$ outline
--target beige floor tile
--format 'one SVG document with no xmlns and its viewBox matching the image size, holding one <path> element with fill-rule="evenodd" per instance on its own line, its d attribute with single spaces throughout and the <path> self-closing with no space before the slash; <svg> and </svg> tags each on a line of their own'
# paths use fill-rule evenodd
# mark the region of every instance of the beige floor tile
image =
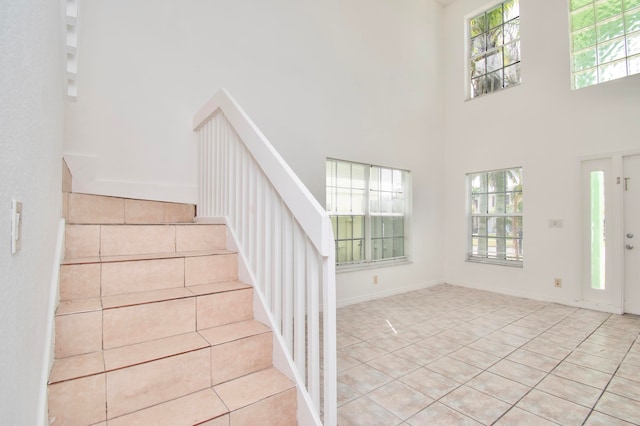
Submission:
<svg viewBox="0 0 640 426">
<path fill-rule="evenodd" d="M 535 339 L 522 346 L 522 350 L 523 349 L 553 358 L 560 360 L 562 360 L 571 353 L 571 349 L 565 348 L 561 346 L 550 344 L 541 340 Z"/>
<path fill-rule="evenodd" d="M 446 331 L 442 333 L 444 334 L 437 335 L 426 339 L 417 343 L 417 345 L 427 348 L 431 351 L 438 355 L 446 355 L 451 353 L 461 348 L 463 345 L 457 342 L 447 339 Z"/>
<path fill-rule="evenodd" d="M 232 411 L 242 408 L 261 400 L 268 396 L 286 391 L 296 386 L 287 377 L 274 368 L 270 368 L 256 373 L 251 374 L 235 380 L 215 386 L 214 389 L 228 408 Z"/>
<path fill-rule="evenodd" d="M 412 344 L 410 341 L 398 336 L 398 335 L 393 334 L 383 336 L 374 338 L 372 338 L 366 342 L 388 352 L 392 352 Z"/>
<path fill-rule="evenodd" d="M 338 350 L 336 359 L 337 363 L 337 372 L 339 373 L 361 364 L 361 362 L 355 358 L 351 357 L 346 353 L 341 350 Z"/>
<path fill-rule="evenodd" d="M 69 223 L 124 223 L 124 200 L 120 198 L 76 193 L 69 193 Z"/>
<path fill-rule="evenodd" d="M 88 258 L 99 256 L 100 244 L 100 226 L 96 225 L 67 225 L 65 228 L 65 259 Z"/>
<path fill-rule="evenodd" d="M 561 362 L 552 372 L 552 374 L 572 380 L 601 389 L 603 389 L 609 382 L 611 375 L 600 371 L 567 362 Z"/>
<path fill-rule="evenodd" d="M 440 402 L 484 424 L 491 424 L 509 409 L 511 405 L 478 391 L 467 386 L 461 386 L 440 400 Z"/>
<path fill-rule="evenodd" d="M 478 368 L 450 357 L 444 357 L 425 366 L 425 367 L 444 376 L 461 383 L 464 383 L 482 372 L 482 370 Z"/>
<path fill-rule="evenodd" d="M 508 355 L 517 349 L 516 347 L 484 338 L 476 341 L 469 345 L 469 347 L 500 357 L 504 357 Z"/>
<path fill-rule="evenodd" d="M 421 367 L 417 364 L 412 362 L 393 353 L 388 354 L 367 362 L 367 364 L 388 375 L 394 378 L 399 378 Z"/>
<path fill-rule="evenodd" d="M 523 349 L 518 349 L 509 355 L 506 359 L 543 371 L 548 372 L 555 368 L 560 361 L 560 360 L 536 353 Z"/>
<path fill-rule="evenodd" d="M 616 375 L 632 380 L 640 382 L 640 369 L 635 365 L 629 363 L 625 361 L 623 361 L 616 373 Z"/>
<path fill-rule="evenodd" d="M 55 360 L 49 379 L 50 384 L 72 379 L 98 374 L 104 372 L 104 361 L 102 352 L 91 353 L 64 358 Z"/>
<path fill-rule="evenodd" d="M 100 252 L 101 256 L 133 255 L 140 254 L 163 253 L 171 253 L 176 252 L 175 233 L 175 226 L 171 225 L 106 225 L 101 227 Z"/>
<path fill-rule="evenodd" d="M 515 347 L 519 347 L 525 344 L 531 340 L 528 338 L 516 335 L 499 330 L 487 335 L 486 338 L 488 339 Z"/>
<path fill-rule="evenodd" d="M 100 297 L 100 264 L 96 263 L 89 264 L 69 265 L 61 265 L 60 270 L 60 300 L 64 301 L 67 300 Z"/>
<path fill-rule="evenodd" d="M 399 418 L 403 419 L 407 419 L 434 402 L 433 399 L 398 381 L 393 381 L 382 386 L 367 394 L 369 398 Z"/>
<path fill-rule="evenodd" d="M 365 396 L 363 396 L 338 408 L 338 424 L 341 426 L 360 426 L 364 425 L 371 426 L 392 426 L 401 424 L 402 420 L 380 406 Z"/>
<path fill-rule="evenodd" d="M 349 356 L 361 362 L 366 362 L 373 359 L 384 355 L 390 352 L 372 344 L 368 342 L 364 342 L 355 344 L 343 349 L 343 352 Z"/>
<path fill-rule="evenodd" d="M 546 377 L 536 387 L 536 389 L 575 403 L 582 405 L 589 408 L 593 407 L 603 391 L 599 389 L 577 382 L 551 374 Z"/>
<path fill-rule="evenodd" d="M 598 357 L 605 358 L 619 362 L 626 356 L 627 350 L 617 349 L 613 346 L 608 346 L 601 344 L 585 341 L 579 345 L 576 349 L 576 351 L 585 352 Z"/>
<path fill-rule="evenodd" d="M 619 363 L 613 360 L 592 355 L 588 353 L 575 350 L 564 360 L 568 362 L 597 370 L 606 373 L 613 374 L 618 367 Z"/>
<path fill-rule="evenodd" d="M 360 365 L 338 374 L 337 380 L 349 386 L 359 392 L 365 394 L 393 380 L 393 378 L 381 372 L 376 369 L 365 364 Z"/>
<path fill-rule="evenodd" d="M 438 425 L 449 426 L 478 426 L 482 424 L 450 408 L 445 405 L 438 402 L 435 402 L 406 421 L 412 426 Z"/>
<path fill-rule="evenodd" d="M 102 350 L 102 311 L 59 316 L 55 316 L 55 357 L 59 358 L 96 352 Z"/>
<path fill-rule="evenodd" d="M 185 258 L 185 285 L 190 286 L 217 282 L 238 280 L 238 265 L 237 254 L 220 254 L 222 255 L 203 256 L 189 257 Z"/>
<path fill-rule="evenodd" d="M 416 344 L 414 344 L 401 349 L 394 352 L 394 354 L 398 356 L 408 360 L 420 366 L 423 366 L 427 364 L 436 360 L 444 355 L 440 353 L 437 349 L 435 350 Z"/>
<path fill-rule="evenodd" d="M 488 371 L 530 387 L 535 386 L 547 373 L 505 359 L 488 368 Z"/>
<path fill-rule="evenodd" d="M 345 332 L 341 331 L 337 331 L 336 336 L 336 349 L 342 349 L 355 344 L 363 342 L 362 340 L 355 337 Z"/>
<path fill-rule="evenodd" d="M 558 424 L 550 421 L 524 410 L 514 407 L 506 413 L 494 424 L 497 426 L 512 426 L 516 425 L 543 426 L 553 426 Z"/>
<path fill-rule="evenodd" d="M 626 421 L 637 424 L 640 423 L 640 401 L 638 401 L 614 394 L 606 391 L 602 396 L 596 405 L 595 410 Z"/>
<path fill-rule="evenodd" d="M 465 347 L 450 354 L 449 356 L 458 360 L 482 369 L 486 369 L 488 368 L 500 360 L 501 358 L 495 356 L 478 350 L 467 347 Z"/>
<path fill-rule="evenodd" d="M 584 426 L 629 426 L 636 425 L 639 423 L 630 423 L 612 416 L 602 413 L 593 410 L 589 417 L 584 424 Z"/>
<path fill-rule="evenodd" d="M 523 398 L 517 405 L 517 407 L 525 410 L 549 420 L 566 426 L 577 425 L 581 425 L 591 411 L 587 408 L 546 393 L 538 391 L 534 389 Z"/>
<path fill-rule="evenodd" d="M 437 400 L 461 385 L 459 383 L 433 371 L 423 368 L 421 368 L 400 378 L 400 381 L 430 397 Z"/>
<path fill-rule="evenodd" d="M 272 365 L 273 337 L 271 333 L 264 333 L 254 336 L 252 336 L 222 344 L 219 344 L 211 347 L 211 380 L 214 385 L 221 383 L 264 369 L 268 368 Z"/>
<path fill-rule="evenodd" d="M 501 331 L 507 333 L 529 339 L 533 339 L 541 333 L 537 330 L 512 324 L 510 324 L 501 329 Z"/>
<path fill-rule="evenodd" d="M 639 401 L 640 401 L 640 382 L 634 380 L 630 380 L 625 378 L 621 376 L 615 375 L 607 387 L 607 391 L 615 394 Z"/>
<path fill-rule="evenodd" d="M 141 291 L 148 291 L 180 287 L 184 286 L 184 259 L 175 258 L 171 259 L 146 260 L 126 262 L 104 263 L 102 265 L 101 277 L 102 283 L 102 296 L 108 296 L 131 293 Z"/>
<path fill-rule="evenodd" d="M 339 407 L 362 396 L 362 394 L 346 384 L 338 381 L 337 384 L 337 406 Z"/>
<path fill-rule="evenodd" d="M 477 390 L 511 404 L 517 403 L 531 388 L 520 383 L 513 381 L 492 373 L 484 372 L 466 383 L 466 385 Z"/>
</svg>

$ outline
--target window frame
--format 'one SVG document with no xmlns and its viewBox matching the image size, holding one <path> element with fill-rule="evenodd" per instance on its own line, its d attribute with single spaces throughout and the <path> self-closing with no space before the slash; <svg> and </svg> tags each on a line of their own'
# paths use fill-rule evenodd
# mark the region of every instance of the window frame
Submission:
<svg viewBox="0 0 640 426">
<path fill-rule="evenodd" d="M 411 193 L 411 174 L 409 170 L 360 162 L 339 159 L 328 157 L 325 162 L 325 207 L 330 216 L 333 226 L 338 226 L 338 217 L 353 216 L 362 216 L 364 220 L 364 230 L 362 239 L 364 247 L 362 260 L 339 263 L 338 248 L 338 241 L 345 241 L 349 239 L 339 239 L 334 227 L 334 240 L 336 244 L 336 271 L 344 271 L 396 265 L 410 262 L 410 239 Z M 353 212 L 353 206 L 350 212 L 337 210 L 337 197 L 335 210 L 329 210 L 329 183 L 328 168 L 330 162 L 341 163 L 363 166 L 365 171 L 364 177 L 363 208 L 363 213 Z M 374 168 L 396 171 L 402 173 L 403 212 L 376 212 L 371 209 L 372 192 L 377 190 L 371 188 L 371 170 Z M 375 259 L 373 257 L 373 240 L 382 239 L 386 237 L 372 237 L 374 217 L 403 217 L 403 237 L 390 236 L 391 240 L 402 238 L 403 242 L 403 254 L 399 256 Z M 350 181 L 350 188 L 355 188 Z M 349 240 L 356 241 L 355 237 Z M 334 225 L 334 218 L 337 223 Z"/>
<path fill-rule="evenodd" d="M 640 46 L 640 4 L 636 4 L 627 9 L 627 3 L 631 0 L 620 0 L 620 12 L 614 12 L 602 19 L 598 19 L 598 6 L 603 3 L 596 0 L 567 0 L 568 15 L 569 45 L 571 68 L 571 90 L 578 90 L 588 87 L 594 86 L 618 79 L 640 74 L 640 50 L 629 53 L 629 39 L 637 39 Z M 599 29 L 603 28 L 608 24 L 615 24 L 619 19 L 622 29 L 622 33 L 600 40 Z M 599 56 L 608 54 L 605 46 L 612 45 L 616 42 L 622 41 L 623 56 L 603 59 Z M 593 21 L 573 30 L 573 17 L 589 12 L 591 8 Z M 615 75 L 608 79 L 605 74 L 607 67 L 611 67 L 613 73 L 617 71 L 613 68 L 622 64 L 624 63 L 625 74 Z M 595 64 L 577 69 L 577 62 L 582 54 L 587 61 L 591 56 Z M 627 18 L 635 15 L 637 20 L 632 20 L 631 24 L 636 25 L 635 30 L 629 32 Z M 633 61 L 638 69 L 635 73 L 631 71 Z M 587 41 L 592 30 L 593 41 Z M 582 42 L 580 48 L 576 49 L 576 42 Z M 585 80 L 577 84 L 582 75 Z M 574 10 L 574 3 L 579 3 Z M 585 37 L 579 40 L 580 35 Z"/>
<path fill-rule="evenodd" d="M 483 97 L 483 96 L 521 85 L 522 81 L 521 66 L 521 59 L 520 32 L 519 28 L 521 19 L 519 7 L 520 0 L 515 0 L 518 4 L 518 14 L 506 22 L 503 15 L 502 25 L 503 29 L 506 23 L 511 23 L 516 20 L 518 21 L 518 37 L 506 43 L 502 42 L 499 46 L 495 46 L 491 49 L 484 50 L 482 54 L 473 55 L 472 41 L 471 32 L 471 21 L 481 15 L 485 15 L 500 5 L 504 7 L 504 3 L 508 3 L 512 0 L 497 0 L 486 4 L 482 7 L 464 16 L 465 56 L 464 60 L 465 62 L 465 92 L 466 100 L 470 100 Z M 518 48 L 518 60 L 507 66 L 504 63 L 504 52 L 503 54 L 501 67 L 493 71 L 502 70 L 502 87 L 491 91 L 478 94 L 474 97 L 472 70 L 472 65 L 473 59 L 488 55 L 489 52 L 498 51 L 506 46 L 512 44 L 517 44 Z M 517 66 L 517 70 L 519 78 L 517 82 L 506 86 L 504 84 L 504 69 L 513 66 Z M 491 29 L 487 28 L 486 33 L 489 33 Z M 483 76 L 490 75 L 486 71 Z"/>
<path fill-rule="evenodd" d="M 524 240 L 524 208 L 521 206 L 519 213 L 517 210 L 517 201 L 514 205 L 514 212 L 496 213 L 482 212 L 474 213 L 473 208 L 474 194 L 472 186 L 472 180 L 474 176 L 486 174 L 488 183 L 488 175 L 491 173 L 519 170 L 520 182 L 520 191 L 508 190 L 508 184 L 505 180 L 505 187 L 504 191 L 500 191 L 490 192 L 487 182 L 487 191 L 474 193 L 477 194 L 485 194 L 487 197 L 487 205 L 490 194 L 503 194 L 520 193 L 522 198 L 524 194 L 523 181 L 523 166 L 515 166 L 506 168 L 472 172 L 467 173 L 465 177 L 466 181 L 466 186 L 467 234 L 467 244 L 466 261 L 473 263 L 480 263 L 523 268 L 524 262 L 524 253 L 522 249 L 522 244 Z M 484 255 L 474 254 L 473 250 L 474 230 L 474 218 L 516 218 L 520 218 L 520 230 L 521 234 L 519 238 L 508 237 L 506 233 L 506 222 L 505 225 L 505 235 L 501 236 L 495 236 L 494 239 L 505 238 L 505 248 L 507 239 L 517 241 L 516 251 L 519 252 L 518 258 L 514 259 L 509 259 L 505 251 L 505 258 L 491 257 L 488 250 Z M 484 236 L 487 240 L 491 238 L 487 230 L 487 234 Z M 475 236 L 475 238 L 483 238 L 480 236 Z M 522 199 L 518 202 L 522 203 Z"/>
</svg>

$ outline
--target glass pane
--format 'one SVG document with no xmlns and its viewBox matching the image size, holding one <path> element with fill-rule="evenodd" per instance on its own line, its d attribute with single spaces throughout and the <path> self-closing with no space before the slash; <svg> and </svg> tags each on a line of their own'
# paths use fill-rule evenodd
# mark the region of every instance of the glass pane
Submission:
<svg viewBox="0 0 640 426">
<path fill-rule="evenodd" d="M 574 75 L 574 87 L 577 89 L 593 85 L 597 83 L 597 73 L 596 69 L 591 69 Z"/>
<path fill-rule="evenodd" d="M 487 23 L 486 16 L 483 12 L 483 14 L 470 20 L 470 32 L 472 38 L 482 33 L 487 31 Z"/>
<path fill-rule="evenodd" d="M 507 179 L 506 184 L 506 191 L 522 191 L 522 168 L 517 168 L 515 169 L 511 169 L 506 171 L 506 175 Z"/>
<path fill-rule="evenodd" d="M 345 263 L 353 261 L 353 243 L 350 239 L 346 241 L 337 241 L 337 251 L 336 255 L 337 259 L 337 263 Z"/>
<path fill-rule="evenodd" d="M 365 189 L 365 166 L 360 164 L 352 164 L 352 168 L 351 187 L 357 189 Z"/>
<path fill-rule="evenodd" d="M 351 213 L 365 213 L 365 199 L 364 190 L 353 190 L 351 196 L 352 196 L 352 200 Z"/>
<path fill-rule="evenodd" d="M 404 238 L 404 218 L 402 217 L 400 218 L 395 218 L 394 223 L 394 228 L 393 233 L 395 237 L 400 237 Z"/>
<path fill-rule="evenodd" d="M 337 162 L 333 161 L 327 160 L 326 163 L 326 186 L 335 186 L 336 163 Z"/>
<path fill-rule="evenodd" d="M 353 220 L 352 216 L 338 216 L 338 239 L 340 240 L 347 239 L 351 239 L 353 235 Z"/>
<path fill-rule="evenodd" d="M 392 212 L 395 213 L 404 213 L 405 209 L 405 202 L 403 194 L 401 193 L 394 192 L 393 194 L 392 201 Z"/>
<path fill-rule="evenodd" d="M 520 63 L 516 63 L 516 64 L 508 67 L 504 69 L 504 87 L 507 87 L 519 84 L 521 82 Z"/>
<path fill-rule="evenodd" d="M 503 23 L 503 15 L 502 4 L 487 12 L 487 16 L 488 24 L 489 29 L 495 28 Z"/>
<path fill-rule="evenodd" d="M 378 238 L 382 237 L 382 217 L 380 216 L 372 216 L 371 219 L 371 238 Z"/>
<path fill-rule="evenodd" d="M 628 10 L 630 10 L 636 7 L 640 7 L 640 0 L 624 0 L 623 2 L 625 11 Z"/>
<path fill-rule="evenodd" d="M 480 174 L 476 174 L 470 175 L 470 181 L 471 189 L 472 193 L 483 193 L 487 192 L 487 184 L 486 173 L 482 173 Z"/>
<path fill-rule="evenodd" d="M 392 171 L 389 169 L 380 168 L 380 190 L 383 191 L 392 191 L 393 186 L 392 183 Z"/>
<path fill-rule="evenodd" d="M 351 188 L 351 164 L 342 162 L 337 162 L 337 186 L 344 188 Z"/>
<path fill-rule="evenodd" d="M 596 21 L 599 22 L 614 16 L 622 14 L 622 0 L 601 0 L 596 3 Z"/>
<path fill-rule="evenodd" d="M 604 171 L 591 171 L 590 187 L 591 203 L 590 207 L 591 229 L 591 287 L 594 289 L 605 289 L 605 260 L 606 256 L 605 235 L 605 212 Z"/>
<path fill-rule="evenodd" d="M 640 53 L 640 32 L 635 34 L 627 36 L 627 55 L 630 56 Z"/>
<path fill-rule="evenodd" d="M 591 4 L 593 0 L 571 0 L 570 3 L 570 10 L 572 11 L 580 8 L 587 5 L 587 4 Z"/>
<path fill-rule="evenodd" d="M 616 60 L 625 57 L 625 38 L 619 38 L 606 43 L 604 43 L 598 46 L 598 62 L 602 64 Z"/>
<path fill-rule="evenodd" d="M 364 240 L 360 239 L 362 240 L 354 240 L 353 243 L 353 253 L 352 258 L 354 262 L 361 261 L 365 260 L 364 253 Z"/>
<path fill-rule="evenodd" d="M 503 70 L 501 69 L 497 71 L 487 75 L 485 79 L 485 92 L 488 93 L 501 89 L 503 86 Z"/>
<path fill-rule="evenodd" d="M 515 43 L 508 44 L 504 46 L 504 65 L 507 66 L 520 61 L 520 41 L 516 41 Z"/>
<path fill-rule="evenodd" d="M 497 52 L 490 55 L 487 55 L 486 59 L 487 69 L 487 73 L 497 70 L 503 67 L 502 49 L 498 49 Z"/>
<path fill-rule="evenodd" d="M 626 33 L 628 34 L 632 32 L 640 30 L 640 9 L 638 9 L 631 13 L 625 14 L 625 23 Z"/>
<path fill-rule="evenodd" d="M 335 211 L 342 212 L 351 212 L 351 192 L 349 189 L 339 188 L 336 190 L 337 204 L 337 210 Z"/>
<path fill-rule="evenodd" d="M 394 218 L 392 217 L 384 217 L 383 220 L 383 237 L 393 237 L 393 231 L 394 229 L 393 224 Z"/>
<path fill-rule="evenodd" d="M 371 249 L 371 258 L 374 260 L 378 260 L 382 258 L 383 254 L 383 248 L 382 239 L 376 239 L 371 241 L 372 248 Z"/>
<path fill-rule="evenodd" d="M 596 42 L 596 29 L 593 27 L 591 27 L 576 33 L 572 34 L 572 51 L 578 51 L 588 47 L 595 46 Z"/>
<path fill-rule="evenodd" d="M 599 67 L 598 69 L 599 73 L 599 81 L 602 82 L 609 81 L 627 76 L 626 59 L 624 59 L 619 61 L 610 63 Z"/>
<path fill-rule="evenodd" d="M 506 225 L 505 234 L 507 237 L 518 238 L 522 238 L 522 217 L 510 217 L 506 219 L 505 227 Z"/>
<path fill-rule="evenodd" d="M 375 167 L 370 167 L 370 188 L 372 191 L 376 191 L 380 189 L 379 186 L 379 168 Z"/>
<path fill-rule="evenodd" d="M 330 216 L 331 224 L 332 222 L 332 227 L 333 231 L 334 239 L 337 239 L 337 216 Z"/>
<path fill-rule="evenodd" d="M 392 193 L 390 192 L 381 192 L 380 195 L 380 212 L 383 213 L 391 213 L 392 211 Z"/>
<path fill-rule="evenodd" d="M 472 97 L 475 97 L 481 95 L 485 93 L 485 78 L 486 77 L 482 76 L 472 80 L 471 85 Z"/>
<path fill-rule="evenodd" d="M 476 55 L 484 53 L 486 50 L 486 33 L 485 35 L 484 33 L 472 39 L 471 40 L 471 56 L 476 56 Z"/>
<path fill-rule="evenodd" d="M 594 47 L 581 52 L 574 55 L 574 71 L 581 71 L 585 69 L 595 67 L 597 64 L 596 49 Z"/>
<path fill-rule="evenodd" d="M 571 31 L 575 31 L 589 26 L 595 24 L 595 17 L 594 8 L 588 7 L 579 11 L 571 13 Z"/>
<path fill-rule="evenodd" d="M 488 184 L 489 192 L 504 192 L 506 189 L 506 179 L 505 170 L 500 171 L 488 172 Z"/>
<path fill-rule="evenodd" d="M 488 229 L 487 222 L 487 217 L 472 217 L 472 235 L 475 236 L 486 236 L 487 234 Z"/>
<path fill-rule="evenodd" d="M 631 75 L 640 73 L 640 55 L 636 55 L 638 56 L 630 57 L 628 59 L 628 74 Z"/>
<path fill-rule="evenodd" d="M 519 16 L 519 4 L 518 0 L 511 0 L 504 3 L 504 21 L 506 22 L 514 18 Z"/>
<path fill-rule="evenodd" d="M 471 61 L 471 76 L 472 78 L 486 74 L 486 67 L 485 65 L 486 61 L 484 57 L 481 57 Z"/>
<path fill-rule="evenodd" d="M 497 218 L 495 217 L 488 217 L 487 220 L 487 231 L 486 235 L 492 237 L 498 236 L 497 235 Z"/>
<path fill-rule="evenodd" d="M 513 21 L 505 24 L 504 27 L 504 43 L 508 43 L 520 39 L 520 19 L 514 19 Z"/>
<path fill-rule="evenodd" d="M 394 238 L 393 241 L 393 257 L 399 257 L 404 256 L 404 238 Z"/>
<path fill-rule="evenodd" d="M 495 238 L 488 238 L 487 241 L 487 248 L 486 246 L 487 253 L 487 257 L 492 258 L 497 258 L 497 239 Z"/>
<path fill-rule="evenodd" d="M 503 36 L 503 25 L 493 29 L 489 31 L 487 42 L 487 50 L 495 47 L 500 46 L 504 43 Z"/>
<path fill-rule="evenodd" d="M 603 42 L 609 40 L 616 37 L 622 36 L 624 33 L 624 26 L 623 15 L 617 18 L 597 25 L 597 42 Z"/>
<path fill-rule="evenodd" d="M 360 239 L 364 238 L 365 234 L 365 217 L 363 216 L 353 216 L 353 238 L 356 239 Z"/>
</svg>

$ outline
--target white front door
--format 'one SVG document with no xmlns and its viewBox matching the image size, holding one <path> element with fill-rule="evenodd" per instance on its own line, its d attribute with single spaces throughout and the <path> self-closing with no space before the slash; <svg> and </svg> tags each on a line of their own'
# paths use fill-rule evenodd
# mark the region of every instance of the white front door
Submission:
<svg viewBox="0 0 640 426">
<path fill-rule="evenodd" d="M 640 314 L 640 155 L 632 155 L 623 157 L 623 183 L 624 223 L 624 313 Z"/>
</svg>

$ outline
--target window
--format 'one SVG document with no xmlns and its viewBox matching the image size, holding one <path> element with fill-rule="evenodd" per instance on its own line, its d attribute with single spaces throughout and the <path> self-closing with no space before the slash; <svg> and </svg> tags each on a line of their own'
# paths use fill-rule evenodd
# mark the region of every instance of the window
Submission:
<svg viewBox="0 0 640 426">
<path fill-rule="evenodd" d="M 405 247 L 407 224 L 407 215 L 409 203 L 409 172 L 402 170 L 331 159 L 326 160 L 326 209 L 330 213 L 336 244 L 336 260 L 338 265 L 352 265 L 391 260 L 405 260 L 407 255 Z"/>
<path fill-rule="evenodd" d="M 523 259 L 523 220 L 522 213 L 523 205 L 522 168 L 513 168 L 493 171 L 468 174 L 470 224 L 469 249 L 466 260 L 473 261 L 503 264 L 521 267 Z"/>
<path fill-rule="evenodd" d="M 509 0 L 495 6 L 472 18 L 468 22 L 469 43 L 470 97 L 473 98 L 505 88 L 520 84 L 521 80 L 520 71 L 520 33 L 519 0 Z"/>
<path fill-rule="evenodd" d="M 631 75 L 640 73 L 640 0 L 569 0 L 570 16 L 572 75 L 573 88 L 577 89 Z"/>
</svg>

